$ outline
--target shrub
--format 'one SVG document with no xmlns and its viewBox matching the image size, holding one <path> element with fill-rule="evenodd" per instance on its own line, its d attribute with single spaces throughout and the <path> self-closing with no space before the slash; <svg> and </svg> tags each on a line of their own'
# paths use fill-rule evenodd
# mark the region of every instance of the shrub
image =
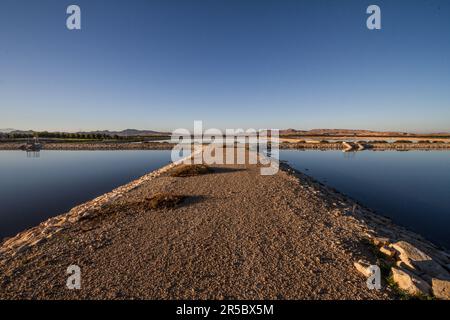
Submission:
<svg viewBox="0 0 450 320">
<path fill-rule="evenodd" d="M 201 164 L 199 165 L 182 165 L 178 166 L 171 170 L 170 175 L 173 177 L 185 177 L 201 175 L 211 173 L 212 171 L 208 166 Z"/>
<path fill-rule="evenodd" d="M 150 209 L 156 209 L 173 208 L 175 207 L 183 201 L 186 197 L 187 196 L 181 195 L 176 195 L 168 193 L 158 193 L 154 195 L 147 199 L 146 203 L 146 207 Z"/>
</svg>

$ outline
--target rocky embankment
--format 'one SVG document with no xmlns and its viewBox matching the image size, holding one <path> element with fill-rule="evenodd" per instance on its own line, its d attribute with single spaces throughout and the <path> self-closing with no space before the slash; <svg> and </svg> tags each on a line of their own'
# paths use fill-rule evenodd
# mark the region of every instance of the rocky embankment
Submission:
<svg viewBox="0 0 450 320">
<path fill-rule="evenodd" d="M 343 147 L 342 143 L 301 143 L 289 142 L 279 143 L 279 148 L 281 149 L 285 149 L 316 150 L 341 150 L 344 148 Z"/>
<path fill-rule="evenodd" d="M 393 150 L 401 151 L 416 150 L 422 150 L 426 151 L 433 150 L 450 150 L 450 143 L 406 143 L 397 142 L 393 143 L 361 143 L 365 150 L 372 150 L 376 151 Z M 325 143 L 327 142 L 317 143 L 308 143 L 286 142 L 280 144 L 280 149 L 289 149 L 312 150 L 346 150 L 346 145 L 341 142 L 333 142 Z M 359 151 L 355 149 L 354 151 Z"/>
<path fill-rule="evenodd" d="M 53 218 L 2 243 L 0 247 L 0 298 L 7 299 L 396 299 L 404 296 L 449 298 L 449 271 L 450 255 L 418 235 L 399 226 L 283 163 L 281 171 L 271 176 L 262 176 L 258 165 L 214 165 L 203 175 L 173 176 L 174 165 L 165 167 L 78 207 L 63 215 Z M 369 265 L 379 265 L 383 273 L 382 290 L 370 290 L 366 284 Z M 175 207 L 152 207 L 147 204 L 155 193 L 186 199 Z M 81 290 L 66 289 L 68 265 L 78 265 L 82 273 Z"/>
<path fill-rule="evenodd" d="M 173 144 L 166 142 L 155 142 L 133 143 L 111 143 L 107 142 L 103 143 L 74 143 L 69 142 L 65 143 L 43 143 L 42 150 L 87 150 L 85 151 L 96 150 L 170 150 L 173 148 Z M 24 143 L 0 143 L 0 150 L 20 150 Z"/>
<path fill-rule="evenodd" d="M 168 142 L 138 142 L 128 143 L 100 142 L 84 142 L 46 143 L 44 141 L 42 149 L 45 150 L 171 150 L 174 145 Z M 390 150 L 406 151 L 411 150 L 450 150 L 450 143 L 405 143 L 401 142 L 389 143 L 361 143 L 364 147 L 364 149 L 377 151 Z M 341 142 L 322 142 L 318 143 L 304 142 L 283 142 L 279 144 L 279 149 L 321 150 L 344 150 L 348 147 Z M 24 143 L 18 143 L 0 142 L 0 150 L 20 150 Z"/>
<path fill-rule="evenodd" d="M 367 245 L 373 249 L 374 257 L 370 260 L 359 260 L 354 262 L 355 268 L 366 277 L 371 276 L 370 265 L 378 265 L 381 269 L 386 283 L 394 289 L 401 298 L 433 298 L 450 300 L 450 254 L 446 249 L 438 247 L 420 235 L 395 224 L 391 220 L 372 211 L 345 197 L 332 188 L 325 186 L 311 178 L 307 177 L 311 184 L 318 186 L 326 196 L 324 201 L 334 207 L 340 202 L 344 207 L 344 213 L 356 218 L 366 230 L 364 235 Z M 286 167 L 288 171 L 294 172 L 296 176 L 306 176 L 289 167 Z"/>
<path fill-rule="evenodd" d="M 450 143 L 402 143 L 396 142 L 398 143 L 371 143 L 368 148 L 376 151 L 391 150 L 398 150 L 402 151 L 415 150 L 450 150 Z"/>
</svg>

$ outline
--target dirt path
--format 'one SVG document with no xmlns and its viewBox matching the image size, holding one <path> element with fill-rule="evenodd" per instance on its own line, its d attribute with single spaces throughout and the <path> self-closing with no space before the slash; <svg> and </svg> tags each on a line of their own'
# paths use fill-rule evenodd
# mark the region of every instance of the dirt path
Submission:
<svg viewBox="0 0 450 320">
<path fill-rule="evenodd" d="M 273 176 L 261 176 L 257 165 L 236 165 L 232 166 L 212 166 L 213 174 L 189 177 L 172 177 L 166 174 L 144 183 L 96 213 L 94 217 L 71 224 L 62 231 L 24 252 L 20 252 L 11 257 L 3 257 L 0 266 L 3 270 L 0 276 L 0 298 L 53 299 L 332 299 L 385 299 L 393 296 L 388 287 L 380 291 L 367 289 L 364 277 L 356 271 L 353 262 L 361 258 L 373 259 L 363 240 L 366 230 L 357 219 L 348 215 L 336 213 L 329 197 L 325 202 L 323 192 L 308 180 L 283 171 Z M 135 204 L 158 191 L 190 196 L 178 207 L 173 209 L 147 210 Z M 81 268 L 82 290 L 66 289 L 67 267 L 75 264 Z"/>
</svg>

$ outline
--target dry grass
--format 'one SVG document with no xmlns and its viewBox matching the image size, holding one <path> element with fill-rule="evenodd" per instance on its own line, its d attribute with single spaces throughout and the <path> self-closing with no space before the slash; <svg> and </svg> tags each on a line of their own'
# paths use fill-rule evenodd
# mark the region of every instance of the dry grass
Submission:
<svg viewBox="0 0 450 320">
<path fill-rule="evenodd" d="M 146 199 L 145 203 L 147 208 L 150 209 L 156 209 L 173 208 L 180 204 L 183 200 L 187 198 L 186 196 L 182 195 L 176 195 L 169 193 L 158 193 Z"/>
<path fill-rule="evenodd" d="M 211 173 L 212 171 L 208 166 L 201 164 L 197 165 L 182 165 L 175 167 L 172 171 L 171 169 L 170 175 L 173 177 L 187 177 L 201 175 Z"/>
<path fill-rule="evenodd" d="M 84 231 L 88 231 L 98 227 L 100 221 L 105 219 L 105 217 L 111 218 L 123 213 L 131 214 L 133 213 L 151 210 L 171 208 L 174 208 L 181 204 L 189 196 L 169 193 L 164 193 L 160 192 L 153 195 L 142 200 L 122 203 L 112 203 L 97 209 L 90 215 L 81 218 L 82 221 L 87 222 L 80 228 Z"/>
</svg>

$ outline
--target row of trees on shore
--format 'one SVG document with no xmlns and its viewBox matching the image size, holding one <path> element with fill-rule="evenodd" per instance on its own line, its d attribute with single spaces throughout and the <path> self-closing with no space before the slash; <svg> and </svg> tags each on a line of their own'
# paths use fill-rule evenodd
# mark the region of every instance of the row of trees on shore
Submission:
<svg viewBox="0 0 450 320">
<path fill-rule="evenodd" d="M 22 132 L 0 133 L 0 138 L 5 140 L 14 139 L 24 139 L 36 137 L 40 138 L 59 139 L 66 139 L 89 140 L 105 140 L 109 139 L 120 140 L 136 139 L 136 137 L 130 137 L 115 135 L 110 135 L 102 133 L 75 133 L 53 132 L 34 132 L 26 133 Z"/>
</svg>

